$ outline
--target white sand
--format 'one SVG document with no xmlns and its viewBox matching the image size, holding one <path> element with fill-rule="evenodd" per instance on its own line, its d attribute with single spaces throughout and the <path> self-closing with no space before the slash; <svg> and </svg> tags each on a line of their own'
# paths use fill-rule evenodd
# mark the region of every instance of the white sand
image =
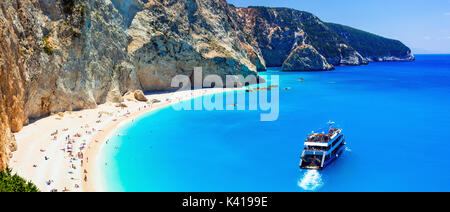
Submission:
<svg viewBox="0 0 450 212">
<path fill-rule="evenodd" d="M 164 107 L 177 102 L 205 95 L 234 90 L 215 88 L 213 89 L 203 89 L 146 95 L 149 100 L 157 99 L 162 102 L 155 104 L 125 100 L 126 108 L 119 108 L 113 103 L 107 103 L 99 106 L 95 109 L 72 112 L 65 112 L 63 117 L 55 115 L 41 119 L 27 126 L 21 131 L 15 134 L 18 146 L 18 151 L 14 152 L 10 164 L 12 169 L 25 179 L 30 180 L 42 191 L 50 191 L 54 189 L 58 191 L 101 191 L 99 172 L 96 168 L 96 159 L 99 151 L 109 135 L 115 131 L 119 125 L 131 120 L 150 111 Z M 73 156 L 68 155 L 68 141 L 73 142 L 71 146 L 73 150 Z M 78 153 L 83 153 L 83 167 L 78 157 Z M 51 134 L 57 131 L 56 140 Z M 78 133 L 82 137 L 74 137 Z M 84 143 L 86 148 L 80 149 Z M 71 136 L 67 141 L 66 136 Z M 86 176 L 87 182 L 83 181 Z M 50 185 L 46 184 L 50 180 Z"/>
</svg>

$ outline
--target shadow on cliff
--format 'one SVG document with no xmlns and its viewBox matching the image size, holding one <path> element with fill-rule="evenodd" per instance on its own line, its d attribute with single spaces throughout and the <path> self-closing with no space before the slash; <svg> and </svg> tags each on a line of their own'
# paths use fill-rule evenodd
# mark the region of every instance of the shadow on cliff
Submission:
<svg viewBox="0 0 450 212">
<path fill-rule="evenodd" d="M 126 26 L 124 27 L 128 28 L 131 24 L 134 18 L 138 12 L 142 10 L 144 4 L 148 2 L 148 0 L 111 0 L 112 3 L 122 16 L 124 18 Z"/>
</svg>

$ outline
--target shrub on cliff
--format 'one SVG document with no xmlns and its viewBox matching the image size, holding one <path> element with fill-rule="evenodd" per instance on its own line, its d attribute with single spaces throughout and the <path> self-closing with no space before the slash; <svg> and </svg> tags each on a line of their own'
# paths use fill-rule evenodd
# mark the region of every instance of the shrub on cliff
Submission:
<svg viewBox="0 0 450 212">
<path fill-rule="evenodd" d="M 50 44 L 49 39 L 49 35 L 48 35 L 44 37 L 43 42 L 43 49 L 48 55 L 52 55 L 54 52 L 54 51 Z"/>
<path fill-rule="evenodd" d="M 7 169 L 3 171 L 0 171 L 0 192 L 39 192 L 38 188 L 32 183 L 25 180 L 16 174 L 12 175 L 11 170 L 12 169 Z"/>
</svg>

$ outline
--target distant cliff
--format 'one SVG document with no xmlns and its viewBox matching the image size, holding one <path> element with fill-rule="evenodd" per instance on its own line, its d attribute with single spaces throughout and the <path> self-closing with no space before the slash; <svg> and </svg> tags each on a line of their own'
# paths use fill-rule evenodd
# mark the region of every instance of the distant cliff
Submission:
<svg viewBox="0 0 450 212">
<path fill-rule="evenodd" d="M 399 41 L 388 39 L 369 33 L 348 27 L 340 25 L 322 22 L 319 18 L 307 12 L 286 8 L 250 7 L 248 8 L 235 8 L 238 15 L 236 19 L 240 22 L 243 27 L 244 31 L 252 37 L 252 44 L 260 49 L 267 66 L 282 66 L 284 71 L 297 71 L 330 70 L 333 66 L 346 65 L 359 65 L 366 64 L 370 61 L 391 61 L 414 60 L 414 56 L 411 53 L 410 49 L 404 45 Z"/>
<path fill-rule="evenodd" d="M 363 39 L 360 31 L 331 24 L 324 23 L 310 13 L 284 8 L 266 8 L 260 7 L 236 8 L 222 0 L 21 0 L 0 1 L 0 169 L 5 168 L 12 151 L 16 149 L 13 132 L 17 132 L 32 119 L 63 111 L 93 108 L 104 102 L 120 102 L 125 92 L 139 89 L 150 91 L 170 89 L 171 78 L 180 73 L 191 77 L 194 67 L 202 66 L 204 72 L 224 76 L 228 74 L 257 75 L 258 71 L 265 71 L 267 66 L 282 66 L 284 71 L 312 71 L 331 70 L 336 65 L 361 65 L 368 61 L 413 59 L 409 49 L 399 48 L 400 42 L 373 36 L 369 39 Z"/>
<path fill-rule="evenodd" d="M 400 41 L 381 37 L 374 34 L 363 31 L 346 26 L 341 25 L 332 23 L 325 23 L 347 42 L 367 60 L 372 62 L 373 61 L 409 61 L 414 60 L 411 50 Z"/>
<path fill-rule="evenodd" d="M 252 37 L 253 44 L 262 50 L 261 51 L 267 66 L 283 66 L 283 70 L 288 71 L 329 70 L 335 65 L 358 65 L 366 63 L 361 55 L 352 48 L 349 44 L 315 16 L 309 13 L 286 8 L 250 7 L 248 8 L 236 8 L 238 15 L 237 19 L 240 21 L 245 31 Z M 308 58 L 316 58 L 311 60 Z"/>
</svg>

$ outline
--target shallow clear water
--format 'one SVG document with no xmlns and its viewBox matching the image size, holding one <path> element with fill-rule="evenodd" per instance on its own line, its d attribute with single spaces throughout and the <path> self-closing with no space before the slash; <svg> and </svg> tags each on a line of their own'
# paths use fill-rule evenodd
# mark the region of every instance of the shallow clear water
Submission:
<svg viewBox="0 0 450 212">
<path fill-rule="evenodd" d="M 450 191 L 450 141 L 448 137 L 450 129 L 450 55 L 417 55 L 417 62 L 373 63 L 367 66 L 349 67 L 339 67 L 332 72 L 296 73 L 282 73 L 273 68 L 267 75 L 280 75 L 280 116 L 276 122 L 260 122 L 260 111 L 175 111 L 171 106 L 154 112 L 119 129 L 103 149 L 98 164 L 104 174 L 104 190 L 117 191 Z M 323 126 L 330 120 L 336 121 L 343 129 L 347 140 L 347 150 L 344 155 L 323 171 L 301 171 L 298 166 L 304 139 L 311 131 Z M 299 82 L 298 78 L 304 78 L 305 82 Z M 246 95 L 245 91 L 238 95 Z"/>
</svg>

